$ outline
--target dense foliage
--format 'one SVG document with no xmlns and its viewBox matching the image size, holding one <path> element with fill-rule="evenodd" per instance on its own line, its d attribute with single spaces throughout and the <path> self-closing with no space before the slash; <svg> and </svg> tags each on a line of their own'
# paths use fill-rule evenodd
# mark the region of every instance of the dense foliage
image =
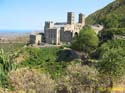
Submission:
<svg viewBox="0 0 125 93">
<path fill-rule="evenodd" d="M 96 50 L 95 55 L 96 55 L 95 58 L 98 59 L 98 62 L 96 66 L 98 71 L 99 71 L 99 74 L 103 76 L 100 77 L 103 77 L 105 82 L 110 82 L 106 84 L 106 83 L 103 85 L 108 86 L 111 88 L 113 88 L 115 82 L 119 81 L 120 80 L 122 79 L 120 78 L 124 78 L 125 72 L 124 74 L 125 70 L 125 40 L 117 39 L 114 40 L 110 40 L 104 43 Z M 101 81 L 103 82 L 102 79 Z"/>
<path fill-rule="evenodd" d="M 125 3 L 123 2 L 119 2 L 118 0 L 113 2 L 112 3 L 100 10 L 99 10 L 96 12 L 88 16 L 86 20 L 87 24 L 102 24 L 106 27 L 104 28 L 109 28 L 116 27 L 114 28 L 121 27 L 119 28 L 125 27 L 125 22 L 124 24 L 125 18 Z"/>
<path fill-rule="evenodd" d="M 19 90 L 21 90 L 25 93 L 42 93 L 40 92 L 47 93 L 85 93 L 83 92 L 90 93 L 110 93 L 113 87 L 115 82 L 121 80 L 123 77 L 123 81 L 120 83 L 116 83 L 119 85 L 122 83 L 125 83 L 124 79 L 125 73 L 125 42 L 124 38 L 119 37 L 125 36 L 125 5 L 123 0 L 117 0 L 104 8 L 91 15 L 87 19 L 87 24 L 103 24 L 105 28 L 99 35 L 101 39 L 99 40 L 97 35 L 91 27 L 86 26 L 80 31 L 79 35 L 75 37 L 71 45 L 71 50 L 68 45 L 68 48 L 58 47 L 35 48 L 29 47 L 20 49 L 24 45 L 17 45 L 15 44 L 10 46 L 8 45 L 0 45 L 6 52 L 6 54 L 2 49 L 0 52 L 0 87 L 7 88 L 11 88 L 15 89 L 15 93 Z M 2 93 L 6 93 L 4 88 Z M 84 56 L 84 53 L 87 54 L 87 57 Z M 108 88 L 112 88 L 109 91 Z M 118 38 L 115 38 L 116 35 Z M 16 51 L 19 49 L 20 51 Z M 18 92 L 21 93 L 23 92 Z"/>
<path fill-rule="evenodd" d="M 96 49 L 96 48 L 98 45 L 99 41 L 98 37 L 92 28 L 88 26 L 85 26 L 80 32 L 78 36 L 75 37 L 72 43 L 71 48 L 72 48 L 79 51 L 84 51 L 82 52 L 88 53 L 95 49 Z"/>
<path fill-rule="evenodd" d="M 119 79 L 117 78 L 119 78 L 125 74 L 124 71 L 125 73 L 125 52 L 124 54 L 125 50 L 125 49 L 121 48 L 116 48 L 118 49 L 113 48 L 109 50 L 104 53 L 98 64 L 98 68 L 100 73 L 103 74 L 104 74 L 113 78 Z"/>
<path fill-rule="evenodd" d="M 76 55 L 74 53 L 75 51 L 70 49 L 56 48 L 53 47 L 49 48 L 23 48 L 21 52 L 19 53 L 23 54 L 23 52 L 27 52 L 26 55 L 28 55 L 26 59 L 20 63 L 19 62 L 16 70 L 13 70 L 15 69 L 9 71 L 9 77 L 7 75 L 6 81 L 16 90 L 21 90 L 26 91 L 23 93 L 34 91 L 38 91 L 34 93 L 39 93 L 42 91 L 46 91 L 50 93 L 54 93 L 52 92 L 55 91 L 58 93 L 79 93 L 85 91 L 91 93 L 94 91 L 95 93 L 100 91 L 100 88 L 107 87 L 108 87 L 108 85 L 109 81 L 114 83 L 113 79 L 117 79 L 123 76 L 125 71 L 124 66 L 125 54 L 124 56 L 125 48 L 125 41 L 123 40 L 111 40 L 104 43 L 96 49 L 96 50 L 95 54 L 99 57 L 94 59 L 98 60 L 97 63 L 96 67 L 92 66 L 84 65 L 79 64 L 82 62 L 74 60 Z M 52 84 L 51 89 L 49 85 Z M 104 78 L 104 76 L 108 76 Z M 9 82 L 8 82 L 8 78 L 9 78 Z M 109 80 L 111 79 L 112 81 Z"/>
<path fill-rule="evenodd" d="M 112 49 L 117 50 L 119 47 L 125 49 L 125 40 L 121 40 L 117 39 L 119 40 L 110 40 L 104 43 L 96 50 L 95 54 L 97 59 L 101 58 L 105 52 L 106 52 Z"/>
<path fill-rule="evenodd" d="M 125 36 L 125 28 L 108 28 L 110 29 L 105 29 L 105 30 L 101 32 L 101 38 L 103 41 L 108 40 L 114 39 L 116 37 L 114 36 L 119 36 L 120 37 Z"/>
<path fill-rule="evenodd" d="M 70 52 L 67 52 L 67 51 L 60 48 L 37 48 L 39 49 L 33 48 L 26 48 L 26 50 L 29 54 L 29 58 L 28 58 L 23 62 L 22 62 L 20 66 L 22 67 L 23 65 L 23 67 L 26 66 L 33 68 L 38 69 L 42 71 L 44 71 L 48 73 L 49 72 L 53 78 L 56 78 L 65 73 L 65 71 L 64 70 L 71 60 L 72 58 L 75 59 L 72 56 L 70 59 Z M 63 56 L 63 60 L 62 58 Z"/>
</svg>

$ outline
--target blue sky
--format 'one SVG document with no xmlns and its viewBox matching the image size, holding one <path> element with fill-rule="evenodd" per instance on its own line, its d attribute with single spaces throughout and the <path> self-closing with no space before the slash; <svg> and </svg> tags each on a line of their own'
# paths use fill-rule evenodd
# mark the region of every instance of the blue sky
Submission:
<svg viewBox="0 0 125 93">
<path fill-rule="evenodd" d="M 64 23 L 66 20 L 67 14 L 65 14 L 69 11 L 71 11 L 75 12 L 76 16 L 76 20 L 77 22 L 77 17 L 78 13 L 82 12 L 83 13 L 86 15 L 88 15 L 99 9 L 103 7 L 114 0 L 0 0 L 0 29 L 15 29 L 22 30 L 20 29 L 33 30 L 38 30 L 43 29 L 44 25 L 44 22 L 50 20 L 59 22 L 63 21 Z"/>
</svg>

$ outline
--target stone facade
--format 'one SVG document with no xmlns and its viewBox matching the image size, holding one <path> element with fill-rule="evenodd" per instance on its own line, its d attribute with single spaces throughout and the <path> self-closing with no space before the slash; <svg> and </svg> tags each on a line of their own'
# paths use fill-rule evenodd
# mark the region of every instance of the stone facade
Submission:
<svg viewBox="0 0 125 93">
<path fill-rule="evenodd" d="M 85 17 L 81 12 L 79 15 L 78 22 L 75 22 L 75 14 L 72 12 L 68 12 L 67 15 L 67 22 L 58 22 L 54 23 L 53 21 L 47 21 L 45 22 L 44 31 L 44 40 L 43 38 L 42 40 L 43 35 L 38 34 L 34 34 L 30 35 L 30 44 L 37 44 L 37 45 L 41 43 L 42 41 L 43 40 L 43 42 L 50 44 L 61 45 L 59 44 L 67 43 L 71 43 L 72 40 L 74 36 L 79 34 L 80 30 L 85 26 Z M 103 30 L 104 27 L 101 25 L 97 24 L 95 25 L 90 25 L 91 28 L 94 29 L 95 33 L 98 34 L 99 34 L 100 31 Z"/>
<path fill-rule="evenodd" d="M 125 35 L 113 35 L 113 39 L 118 39 L 125 40 Z"/>
<path fill-rule="evenodd" d="M 60 28 L 50 28 L 46 30 L 45 35 L 45 39 L 46 43 L 53 44 L 59 44 L 60 42 Z"/>
<path fill-rule="evenodd" d="M 30 37 L 30 42 L 29 40 L 30 44 L 34 44 L 38 45 L 41 44 L 42 40 L 42 36 L 39 34 L 31 34 Z"/>
<path fill-rule="evenodd" d="M 96 34 L 100 34 L 98 33 L 104 29 L 104 26 L 99 24 L 95 24 L 97 25 L 91 25 L 90 27 L 94 30 Z"/>
<path fill-rule="evenodd" d="M 78 23 L 75 23 L 75 16 L 73 12 L 68 12 L 67 15 L 67 22 L 55 23 L 51 21 L 49 21 L 45 22 L 44 32 L 45 36 L 45 42 L 51 44 L 58 44 L 56 45 L 63 43 L 69 43 L 71 42 L 73 37 L 77 34 L 78 34 L 81 29 L 82 29 L 85 24 L 85 17 L 81 12 L 79 15 Z"/>
</svg>

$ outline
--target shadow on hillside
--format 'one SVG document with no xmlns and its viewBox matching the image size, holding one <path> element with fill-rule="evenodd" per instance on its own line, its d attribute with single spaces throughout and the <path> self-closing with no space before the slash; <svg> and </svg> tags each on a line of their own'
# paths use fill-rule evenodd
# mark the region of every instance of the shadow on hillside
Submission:
<svg viewBox="0 0 125 93">
<path fill-rule="evenodd" d="M 69 49 L 64 49 L 66 50 L 61 50 L 56 54 L 58 55 L 57 62 L 62 62 L 60 61 L 68 62 L 73 61 L 75 59 L 79 59 L 80 58 L 78 54 L 73 50 Z"/>
</svg>

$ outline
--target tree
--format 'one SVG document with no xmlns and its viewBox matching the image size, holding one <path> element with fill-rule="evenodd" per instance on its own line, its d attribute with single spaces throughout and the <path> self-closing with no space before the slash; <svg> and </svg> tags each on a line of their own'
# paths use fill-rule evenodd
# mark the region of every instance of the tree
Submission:
<svg viewBox="0 0 125 93">
<path fill-rule="evenodd" d="M 110 29 L 105 29 L 105 30 L 101 32 L 101 37 L 103 41 L 111 40 L 115 38 L 114 37 L 115 35 L 122 36 L 125 34 L 125 28 L 108 28 Z"/>
<path fill-rule="evenodd" d="M 112 13 L 107 15 L 106 16 L 104 19 L 101 20 L 104 22 L 104 26 L 107 28 L 112 28 L 116 27 L 116 29 L 119 25 L 120 16 L 117 14 Z"/>
<path fill-rule="evenodd" d="M 121 17 L 119 25 L 119 27 L 125 27 L 125 17 Z"/>
<path fill-rule="evenodd" d="M 76 49 L 74 50 L 82 51 L 86 53 L 89 53 L 93 50 L 98 46 L 99 41 L 98 37 L 92 28 L 88 26 L 85 26 L 80 32 L 78 36 L 74 38 L 73 42 L 72 43 L 71 48 Z"/>
<path fill-rule="evenodd" d="M 120 3 L 124 3 L 125 1 L 125 0 L 115 0 L 118 1 Z"/>
<path fill-rule="evenodd" d="M 99 85 L 102 90 L 102 91 L 106 91 L 107 92 L 103 92 L 105 93 L 109 92 L 117 81 L 119 82 L 120 81 L 121 83 L 122 77 L 123 75 L 124 77 L 125 67 L 125 53 L 124 55 L 125 49 L 125 40 L 118 39 L 114 40 L 110 40 L 104 43 L 97 49 L 95 54 L 93 55 L 97 55 L 94 57 L 98 59 L 97 68 L 97 69 L 99 73 L 99 79 L 100 77 L 99 82 L 100 82 L 99 84 L 101 85 Z"/>
<path fill-rule="evenodd" d="M 125 50 L 121 49 L 123 48 L 118 48 L 117 50 L 112 48 L 113 49 L 111 49 L 103 54 L 103 55 L 99 63 L 98 62 L 98 67 L 100 72 L 106 74 L 107 75 L 111 75 L 109 76 L 115 77 L 115 78 L 120 76 L 123 75 L 123 74 L 125 71 L 124 67 L 125 69 L 125 53 L 124 55 Z"/>
<path fill-rule="evenodd" d="M 98 59 L 101 59 L 102 57 L 105 53 L 106 51 L 107 53 L 110 49 L 114 48 L 112 49 L 118 50 L 116 49 L 121 48 L 125 49 L 125 40 L 121 40 L 118 39 L 114 40 L 109 40 L 101 45 L 96 51 L 94 55 L 96 55 L 97 60 Z"/>
<path fill-rule="evenodd" d="M 97 68 L 100 74 L 106 77 L 109 82 L 110 82 L 108 86 L 107 84 L 109 90 L 110 87 L 112 90 L 114 83 L 114 81 L 119 80 L 120 80 L 120 79 L 125 73 L 125 52 L 124 54 L 125 50 L 122 48 L 120 47 L 116 49 L 117 48 L 114 48 L 110 49 L 103 54 L 99 61 L 97 65 Z"/>
</svg>

